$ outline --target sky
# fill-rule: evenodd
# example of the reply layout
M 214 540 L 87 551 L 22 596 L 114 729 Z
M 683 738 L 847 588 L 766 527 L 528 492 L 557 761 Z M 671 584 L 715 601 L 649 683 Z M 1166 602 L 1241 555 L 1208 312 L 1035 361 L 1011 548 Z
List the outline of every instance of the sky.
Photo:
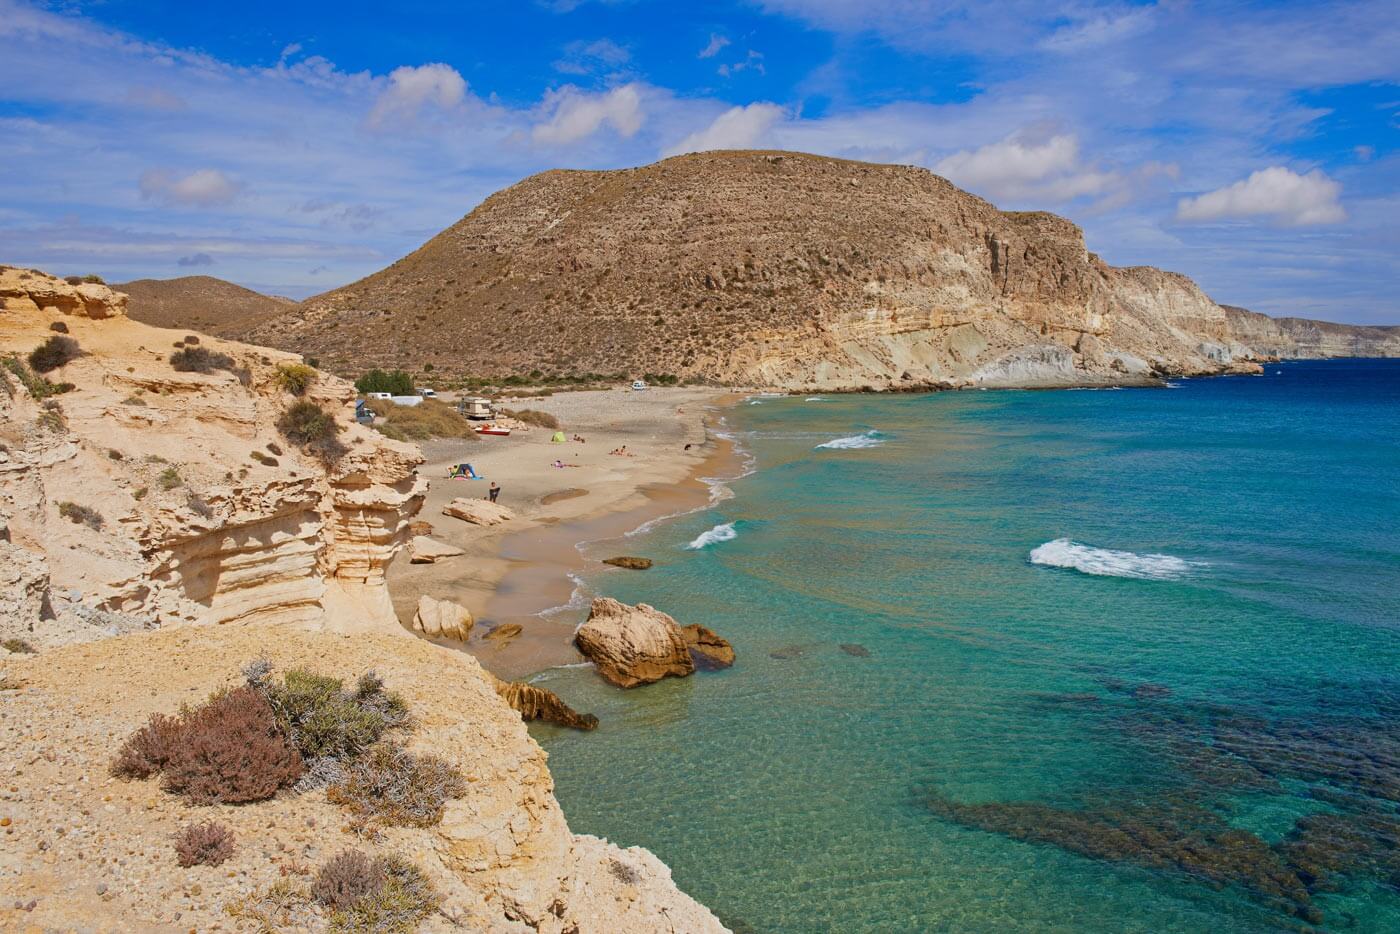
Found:
M 1150 264 L 1186 273 L 1217 300 L 1269 313 L 1400 325 L 1400 0 L 1304 3 L 897 0 L 574 0 L 190 3 L 186 0 L 0 1 L 0 262 L 116 280 L 206 274 L 297 299 L 351 282 L 410 252 L 502 187 L 547 168 L 613 169 L 707 148 L 774 148 L 926 167 L 1005 209 L 1054 211 L 1081 225 L 1089 247 L 1114 265 Z

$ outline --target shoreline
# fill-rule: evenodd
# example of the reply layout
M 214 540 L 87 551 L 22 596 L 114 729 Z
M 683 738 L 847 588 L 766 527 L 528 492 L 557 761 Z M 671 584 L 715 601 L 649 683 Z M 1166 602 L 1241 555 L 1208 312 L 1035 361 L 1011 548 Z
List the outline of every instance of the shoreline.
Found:
M 648 522 L 701 509 L 712 501 L 712 486 L 704 480 L 740 473 L 733 442 L 715 435 L 714 415 L 740 395 L 732 390 L 655 389 L 644 394 L 618 390 L 571 393 L 515 403 L 556 414 L 567 437 L 585 436 L 587 443 L 550 444 L 551 429 L 537 428 L 507 438 L 437 439 L 423 443 L 425 462 L 421 470 L 432 482 L 418 521 L 432 525 L 429 537 L 461 549 L 464 554 L 428 564 L 412 564 L 402 552 L 387 569 L 391 600 L 400 623 L 409 631 L 420 595 L 449 600 L 468 608 L 476 622 L 468 642 L 430 641 L 473 655 L 496 676 L 512 680 L 583 660 L 571 643 L 577 620 L 560 618 L 572 598 L 578 573 L 601 569 L 601 563 L 584 555 L 583 546 L 617 539 Z M 495 527 L 478 527 L 441 514 L 442 507 L 456 497 L 484 497 L 487 483 L 444 479 L 450 464 L 470 461 L 484 478 L 501 483 L 501 503 L 516 512 L 516 518 Z M 519 625 L 519 634 L 505 639 L 487 638 L 491 631 Z M 608 453 L 624 444 L 632 456 L 622 457 Z M 550 468 L 555 458 L 578 467 Z

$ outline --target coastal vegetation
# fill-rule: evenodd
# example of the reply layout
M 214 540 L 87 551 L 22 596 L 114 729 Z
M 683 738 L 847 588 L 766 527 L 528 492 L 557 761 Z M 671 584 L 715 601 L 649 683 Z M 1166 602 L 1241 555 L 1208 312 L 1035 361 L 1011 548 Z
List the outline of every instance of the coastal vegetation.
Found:
M 385 436 L 401 441 L 420 441 L 435 438 L 476 439 L 470 423 L 451 405 L 436 399 L 424 399 L 420 404 L 409 406 L 399 405 L 387 400 L 372 400 L 372 407 L 376 417 L 371 426 Z
M 305 364 L 279 364 L 276 371 L 276 382 L 285 391 L 294 396 L 303 396 L 315 379 L 318 371 L 313 367 Z
M 277 430 L 291 442 L 326 463 L 335 463 L 348 451 L 338 438 L 341 428 L 333 415 L 316 403 L 306 400 L 298 400 L 283 411 L 276 424 Z
M 355 380 L 355 389 L 362 394 L 377 393 L 386 393 L 403 396 L 412 395 L 415 391 L 413 379 L 407 372 L 398 369 L 387 372 L 376 368 L 372 369 Z

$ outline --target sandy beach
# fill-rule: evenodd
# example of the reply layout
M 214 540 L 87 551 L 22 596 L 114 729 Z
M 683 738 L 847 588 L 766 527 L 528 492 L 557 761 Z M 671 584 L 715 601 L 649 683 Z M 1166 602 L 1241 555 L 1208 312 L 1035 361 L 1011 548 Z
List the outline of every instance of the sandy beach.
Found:
M 461 548 L 465 554 L 428 564 L 412 564 L 404 551 L 390 565 L 388 578 L 395 611 L 404 625 L 410 625 L 420 596 L 452 600 L 469 609 L 477 623 L 465 648 L 497 675 L 513 678 L 581 659 L 570 641 L 577 620 L 565 613 L 555 620 L 539 612 L 568 602 L 574 586 L 569 575 L 586 567 L 577 543 L 615 538 L 653 518 L 701 506 L 709 499 L 709 488 L 699 477 L 730 475 L 733 458 L 731 447 L 706 430 L 724 394 L 712 389 L 615 389 L 565 393 L 504 403 L 507 408 L 541 410 L 557 417 L 569 442 L 553 443 L 551 429 L 532 427 L 504 437 L 425 441 L 423 473 L 432 483 L 418 521 L 431 524 L 430 538 Z M 501 486 L 499 502 L 514 512 L 516 518 L 495 527 L 481 527 L 443 514 L 443 507 L 456 498 L 485 498 L 492 480 Z M 453 464 L 469 462 L 482 480 L 446 479 Z M 518 626 L 521 631 L 510 638 L 486 638 L 492 630 Z M 625 446 L 626 456 L 610 453 Z

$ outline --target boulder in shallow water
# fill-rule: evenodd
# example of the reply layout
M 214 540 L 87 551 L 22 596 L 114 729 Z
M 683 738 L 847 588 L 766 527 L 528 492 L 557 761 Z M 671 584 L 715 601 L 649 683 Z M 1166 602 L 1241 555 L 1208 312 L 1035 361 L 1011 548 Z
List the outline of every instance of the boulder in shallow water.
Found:
M 475 622 L 467 609 L 451 601 L 439 600 L 423 595 L 419 601 L 413 624 L 414 629 L 431 638 L 442 638 L 465 642 Z
M 496 693 L 526 721 L 542 720 L 585 731 L 596 729 L 599 721 L 594 714 L 580 714 L 567 705 L 552 691 L 522 682 L 507 682 L 491 676 L 494 682 Z
M 698 624 L 689 624 L 681 629 L 693 660 L 698 668 L 706 669 L 727 668 L 734 664 L 736 655 L 730 643 L 711 630 Z
M 653 567 L 653 562 L 650 558 L 631 556 L 618 556 L 604 559 L 602 563 L 621 568 L 635 570 L 645 570 Z
M 840 649 L 847 654 L 854 657 L 870 657 L 870 653 L 868 649 L 862 645 L 858 644 L 846 644 L 844 643 L 839 645 Z
M 522 633 L 523 627 L 519 624 L 510 623 L 499 625 L 487 632 L 484 638 L 497 643 L 498 647 L 503 646 Z
M 449 516 L 461 519 L 470 523 L 485 526 L 493 526 L 514 518 L 515 514 L 509 508 L 485 499 L 456 498 L 443 508 L 443 514 Z
M 583 655 L 593 662 L 600 675 L 610 682 L 624 688 L 655 682 L 667 677 L 684 677 L 694 672 L 695 668 L 684 633 L 673 618 L 646 604 L 630 606 L 611 598 L 601 597 L 593 601 L 588 619 L 575 635 L 575 644 Z

